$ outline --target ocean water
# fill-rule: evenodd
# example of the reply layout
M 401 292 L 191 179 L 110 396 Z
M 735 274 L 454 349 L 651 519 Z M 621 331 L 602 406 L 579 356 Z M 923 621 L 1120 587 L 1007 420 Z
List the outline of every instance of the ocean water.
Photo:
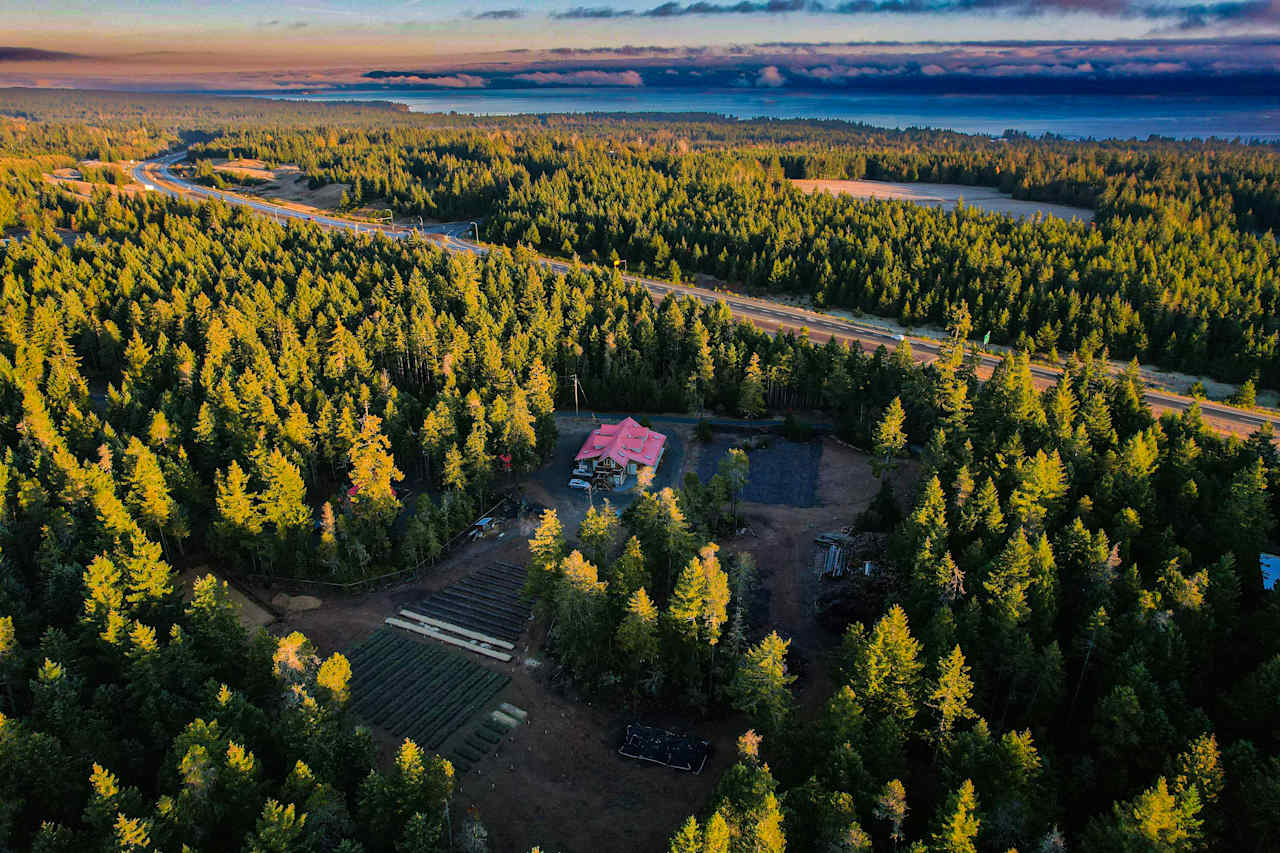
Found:
M 416 112 L 455 112 L 482 115 L 505 115 L 523 113 L 640 112 L 704 112 L 739 117 L 843 119 L 889 128 L 927 127 L 998 136 L 1008 128 L 1036 136 L 1048 133 L 1075 138 L 1146 138 L 1152 135 L 1171 137 L 1280 140 L 1280 96 L 999 95 L 784 91 L 752 89 L 550 88 L 514 90 L 393 90 L 373 88 L 293 95 L 272 95 L 307 100 L 389 100 L 403 103 Z

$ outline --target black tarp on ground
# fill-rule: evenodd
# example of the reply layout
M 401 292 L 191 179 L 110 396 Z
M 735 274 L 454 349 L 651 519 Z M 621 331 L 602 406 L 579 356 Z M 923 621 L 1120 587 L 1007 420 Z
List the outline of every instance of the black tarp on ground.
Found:
M 709 741 L 692 736 L 676 734 L 667 730 L 636 724 L 628 724 L 619 753 L 625 757 L 640 759 L 685 771 L 699 773 L 705 765 L 710 749 Z

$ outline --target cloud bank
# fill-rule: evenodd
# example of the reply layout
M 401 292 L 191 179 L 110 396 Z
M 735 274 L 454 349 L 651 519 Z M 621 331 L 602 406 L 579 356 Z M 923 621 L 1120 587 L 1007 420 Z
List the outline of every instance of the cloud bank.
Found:
M 366 79 L 417 85 L 442 85 L 441 79 L 466 78 L 468 86 L 507 89 L 543 86 L 599 86 L 669 88 L 757 88 L 816 91 L 846 89 L 952 92 L 1206 93 L 1273 94 L 1280 89 L 1280 39 L 1148 39 L 1110 42 L 1029 42 L 834 44 L 784 43 L 724 48 L 669 48 L 621 47 L 565 49 L 509 56 L 486 68 L 410 71 L 380 70 L 367 72 Z
M 644 86 L 643 77 L 636 70 L 619 71 L 606 71 L 589 69 L 569 72 L 532 72 L 513 75 L 513 79 L 541 85 L 576 86 L 633 87 Z
M 743 0 L 733 3 L 698 0 L 689 3 L 667 2 L 645 9 L 601 5 L 591 6 L 580 5 L 549 14 L 553 20 L 593 20 L 634 17 L 643 18 L 671 18 L 689 16 L 735 15 L 768 15 L 792 13 L 826 14 L 851 16 L 880 14 L 903 15 L 937 15 L 997 12 L 1028 16 L 1086 13 L 1098 16 L 1149 20 L 1185 30 L 1208 28 L 1217 25 L 1280 25 L 1280 0 L 1220 0 L 1208 3 L 1189 4 L 1155 0 L 843 0 Z

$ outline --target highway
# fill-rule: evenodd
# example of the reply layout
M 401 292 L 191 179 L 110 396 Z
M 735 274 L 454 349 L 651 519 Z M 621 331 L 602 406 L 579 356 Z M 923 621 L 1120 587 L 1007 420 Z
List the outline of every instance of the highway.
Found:
M 414 228 L 396 225 L 367 223 L 307 210 L 299 210 L 258 198 L 195 184 L 173 173 L 171 167 L 187 156 L 185 150 L 140 163 L 131 170 L 134 179 L 148 188 L 178 198 L 213 199 L 245 207 L 279 220 L 292 219 L 310 221 L 324 227 L 362 233 L 381 232 L 392 238 L 403 239 L 415 233 L 435 235 L 445 251 L 484 254 L 489 249 L 464 238 L 472 230 L 472 222 L 453 222 Z M 831 337 L 872 351 L 882 344 L 892 350 L 904 337 L 879 327 L 777 302 L 625 274 L 625 280 L 645 286 L 657 301 L 673 291 L 708 303 L 725 302 L 734 316 L 771 331 L 808 329 L 815 341 Z M 1200 404 L 1206 423 L 1219 431 L 1244 436 L 1268 422 L 1280 428 L 1280 415 L 1242 409 L 1202 400 Z M 1191 398 L 1148 386 L 1143 396 L 1157 414 L 1184 411 L 1194 402 Z M 905 336 L 917 361 L 930 362 L 939 354 L 939 341 L 928 337 Z M 1033 363 L 1030 369 L 1039 388 L 1054 384 L 1062 371 L 1051 366 Z M 1001 359 L 982 352 L 979 369 L 980 375 L 988 375 Z M 544 257 L 543 262 L 553 271 L 564 272 L 572 268 L 571 263 Z

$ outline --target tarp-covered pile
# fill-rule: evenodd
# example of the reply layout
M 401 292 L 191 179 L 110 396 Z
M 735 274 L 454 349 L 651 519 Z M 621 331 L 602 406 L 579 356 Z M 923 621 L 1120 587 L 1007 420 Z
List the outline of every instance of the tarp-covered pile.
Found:
M 629 724 L 619 753 L 625 757 L 640 759 L 681 770 L 699 773 L 705 765 L 710 749 L 709 741 L 691 736 L 681 735 L 662 729 L 636 724 Z

